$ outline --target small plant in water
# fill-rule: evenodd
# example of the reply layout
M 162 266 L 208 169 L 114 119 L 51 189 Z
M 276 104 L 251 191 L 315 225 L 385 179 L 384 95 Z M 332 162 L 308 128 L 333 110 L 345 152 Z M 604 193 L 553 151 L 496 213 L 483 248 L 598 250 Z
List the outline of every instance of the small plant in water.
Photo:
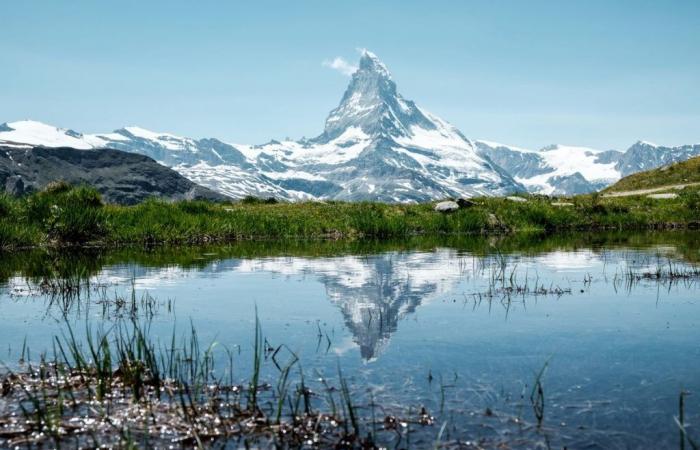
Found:
M 693 450 L 698 450 L 700 447 L 688 434 L 686 425 L 685 420 L 685 397 L 689 396 L 691 392 L 685 391 L 681 391 L 679 395 L 679 413 L 678 417 L 674 418 L 679 429 L 680 436 L 679 441 L 679 446 L 680 450 L 686 450 L 686 441 Z
M 543 378 L 549 363 L 548 359 L 536 375 L 532 390 L 530 395 L 530 399 L 534 414 L 538 424 L 538 429 L 542 424 L 544 419 L 545 409 L 545 399 L 543 382 Z

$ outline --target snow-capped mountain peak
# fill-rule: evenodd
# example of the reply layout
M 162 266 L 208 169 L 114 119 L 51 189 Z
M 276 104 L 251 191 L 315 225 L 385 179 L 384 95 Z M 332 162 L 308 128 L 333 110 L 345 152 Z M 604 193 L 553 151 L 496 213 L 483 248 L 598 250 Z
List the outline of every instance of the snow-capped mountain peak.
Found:
M 633 145 L 642 146 L 643 146 L 655 148 L 660 147 L 659 145 L 648 141 L 640 140 Z
M 361 57 L 357 71 L 352 75 L 352 79 L 341 100 L 340 105 L 330 113 L 326 121 L 324 133 L 317 140 L 327 142 L 341 135 L 350 127 L 357 127 L 370 136 L 381 135 L 389 137 L 407 137 L 412 135 L 411 126 L 417 126 L 432 131 L 438 127 L 411 101 L 404 99 L 397 91 L 397 87 L 387 68 L 375 54 L 365 50 Z
M 373 72 L 387 79 L 391 79 L 391 75 L 387 67 L 379 59 L 376 54 L 368 50 L 363 49 L 361 55 L 359 63 L 359 70 L 365 70 Z

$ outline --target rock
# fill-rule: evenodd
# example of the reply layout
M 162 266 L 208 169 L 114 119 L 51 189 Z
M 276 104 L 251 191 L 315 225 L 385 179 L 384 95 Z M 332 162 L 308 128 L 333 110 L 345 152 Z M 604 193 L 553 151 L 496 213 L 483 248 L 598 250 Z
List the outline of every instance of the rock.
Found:
M 468 199 L 460 198 L 456 200 L 457 205 L 458 203 L 459 208 L 468 208 L 474 206 L 475 204 L 474 202 Z
M 496 215 L 490 212 L 487 218 L 487 223 L 490 227 L 494 228 L 502 226 L 500 221 Z
M 672 193 L 659 193 L 657 194 L 651 194 L 647 195 L 648 198 L 655 199 L 674 199 L 678 197 L 678 194 Z
M 456 211 L 460 208 L 459 204 L 453 201 L 444 201 L 436 204 L 434 210 L 438 212 L 445 213 L 450 213 Z
M 25 192 L 25 186 L 24 182 L 20 176 L 10 176 L 5 183 L 5 192 L 13 196 L 22 196 Z
M 527 202 L 527 200 L 525 198 L 516 196 L 510 196 L 506 197 L 507 200 L 515 202 Z
M 552 202 L 551 204 L 552 206 L 563 207 L 569 207 L 574 206 L 574 204 L 569 202 Z

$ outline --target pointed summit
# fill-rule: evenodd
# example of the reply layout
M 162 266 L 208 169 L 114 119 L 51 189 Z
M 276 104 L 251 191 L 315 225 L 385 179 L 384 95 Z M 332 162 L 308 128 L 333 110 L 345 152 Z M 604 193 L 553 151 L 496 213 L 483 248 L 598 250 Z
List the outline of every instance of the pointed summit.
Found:
M 362 53 L 359 64 L 359 70 L 366 71 L 364 72 L 374 73 L 378 76 L 386 78 L 391 80 L 391 76 L 387 68 L 379 59 L 375 54 L 367 50 L 362 50 Z
M 370 136 L 401 137 L 411 137 L 411 126 L 419 126 L 424 129 L 433 130 L 436 126 L 412 101 L 406 100 L 397 92 L 397 88 L 387 68 L 373 52 L 363 50 L 358 69 L 353 75 L 350 83 L 344 94 L 338 107 L 331 111 L 327 119 L 324 132 L 318 139 L 323 142 L 327 142 L 336 138 L 352 127 L 360 128 L 364 133 Z

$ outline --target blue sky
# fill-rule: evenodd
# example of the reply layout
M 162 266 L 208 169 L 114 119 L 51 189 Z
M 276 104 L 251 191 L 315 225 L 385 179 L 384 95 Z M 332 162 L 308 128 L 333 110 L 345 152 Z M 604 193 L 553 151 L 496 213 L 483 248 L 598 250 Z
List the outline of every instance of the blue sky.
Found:
M 668 145 L 700 142 L 700 0 L 652 1 L 416 1 L 260 1 L 252 2 L 174 1 L 27 1 L 3 3 L 0 9 L 0 122 L 29 118 L 85 132 L 105 132 L 128 124 L 195 137 L 217 137 L 232 142 L 261 143 L 273 138 L 315 136 L 321 132 L 326 114 L 339 102 L 349 77 L 322 64 L 339 57 L 356 64 L 358 47 L 370 49 L 387 64 L 403 95 L 460 128 L 467 136 L 534 148 L 557 143 L 624 149 L 640 138 Z

